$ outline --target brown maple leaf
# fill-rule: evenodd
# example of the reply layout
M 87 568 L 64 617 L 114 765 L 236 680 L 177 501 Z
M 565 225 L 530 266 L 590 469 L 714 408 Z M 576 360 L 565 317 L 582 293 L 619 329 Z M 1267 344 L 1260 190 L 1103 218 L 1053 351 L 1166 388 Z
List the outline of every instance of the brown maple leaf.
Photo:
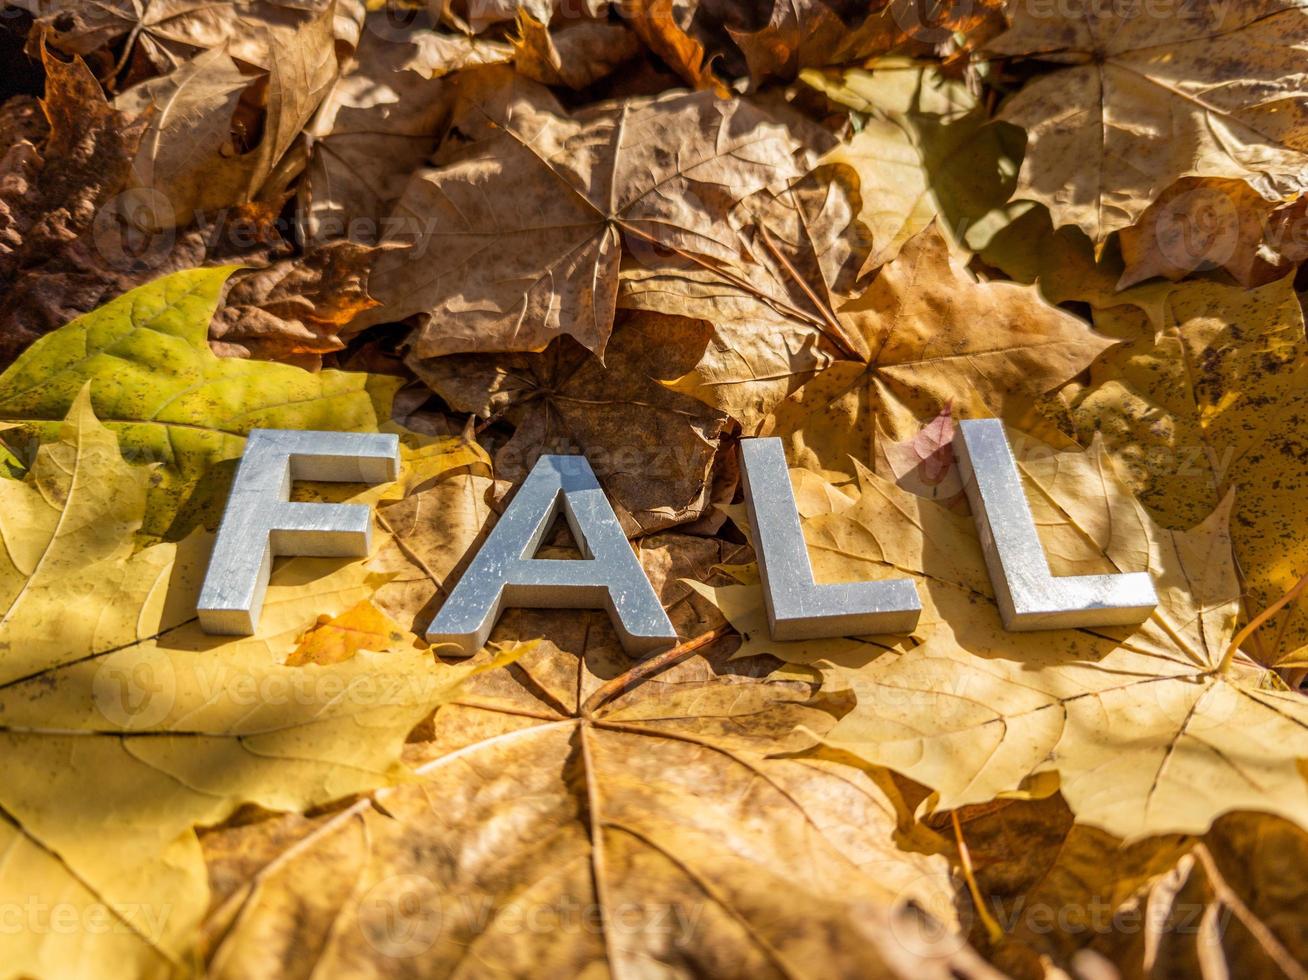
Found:
M 1261 286 L 1285 275 L 1293 265 L 1308 257 L 1308 225 L 1304 221 L 1308 200 L 1302 197 L 1285 204 L 1267 200 L 1245 181 L 1232 179 L 1184 178 L 1162 193 L 1132 227 L 1123 229 L 1119 237 L 1125 268 L 1117 286 L 1124 289 L 1157 275 L 1176 281 L 1194 272 L 1222 268 L 1243 286 Z
M 865 360 L 833 363 L 775 409 L 765 429 L 789 439 L 797 462 L 833 473 L 852 473 L 854 463 L 875 460 L 875 437 L 879 424 L 894 439 L 906 439 L 919 425 L 949 405 L 961 416 L 997 416 L 1058 437 L 1054 425 L 1043 422 L 1033 409 L 1038 399 L 1085 368 L 1114 342 L 1095 334 L 1086 322 L 1045 302 L 1034 288 L 974 279 L 934 226 L 914 237 L 893 262 L 883 268 L 868 290 L 840 311 L 861 332 L 871 355 Z
M 624 266 L 619 303 L 625 307 L 698 318 L 714 323 L 716 333 L 697 365 L 669 386 L 697 397 L 732 416 L 753 433 L 774 407 L 817 373 L 843 358 L 864 359 L 867 355 L 862 335 L 837 313 L 855 292 L 871 239 L 856 218 L 858 179 L 853 170 L 843 165 L 819 168 L 779 193 L 764 191 L 743 201 L 728 218 L 741 246 L 741 261 L 733 266 L 708 268 L 665 261 L 666 256 L 637 249 Z
M 710 52 L 707 48 L 713 44 L 711 32 L 693 26 L 701 6 L 696 0 L 624 0 L 621 6 L 623 15 L 646 46 L 696 89 L 711 90 L 725 95 L 728 90 L 713 70 L 716 52 Z
M 478 62 L 480 56 L 508 59 L 512 53 L 506 44 L 479 55 L 473 46 L 492 43 L 427 31 L 394 37 L 371 20 L 350 67 L 336 82 L 305 131 L 310 157 L 299 190 L 299 219 L 304 239 L 315 242 L 340 236 L 375 245 L 385 234 L 384 223 L 413 171 L 419 169 L 436 149 L 451 107 L 452 90 L 440 76 Z
M 57 323 L 38 323 L 13 296 L 14 281 L 49 263 L 75 241 L 93 231 L 98 217 L 128 180 L 132 158 L 143 131 L 109 105 L 97 81 L 79 58 L 67 63 L 43 51 L 47 80 L 46 94 L 41 104 L 46 126 L 34 120 L 23 125 L 33 136 L 48 128 L 48 135 L 39 146 L 22 137 L 9 145 L 0 161 L 0 286 L 6 287 L 3 306 L 13 313 L 0 316 L 8 328 L 0 336 L 0 363 L 7 363 L 32 341 Z
M 566 22 L 557 28 L 552 28 L 534 18 L 525 8 L 518 16 L 518 37 L 513 40 L 515 69 L 521 74 L 547 85 L 562 85 L 575 89 L 582 89 L 609 75 L 619 66 L 637 56 L 641 49 L 636 35 L 622 24 L 606 20 L 583 20 Z
M 1202 838 L 1164 835 L 1128 844 L 1096 828 L 1075 825 L 1065 802 L 1057 795 L 1044 799 L 964 808 L 957 813 L 987 911 L 1006 933 L 991 958 L 1013 976 L 1044 975 L 1041 958 L 1067 969 L 1108 962 L 1124 973 L 1195 976 L 1221 968 L 1230 976 L 1281 976 L 1302 978 L 1305 947 L 1296 917 L 1304 885 L 1289 870 L 1308 858 L 1308 834 L 1282 818 L 1245 812 L 1223 815 Z M 1065 927 L 1047 928 L 1061 913 Z
M 363 319 L 360 325 L 424 314 L 426 321 L 416 335 L 415 350 L 421 358 L 453 353 L 541 350 L 555 337 L 566 333 L 602 356 L 612 326 L 623 245 L 666 250 L 675 261 L 707 266 L 734 262 L 740 246 L 725 218 L 739 200 L 765 187 L 780 187 L 802 172 L 796 160 L 804 154 L 786 126 L 746 100 L 718 100 L 708 93 L 678 93 L 593 107 L 568 116 L 546 89 L 500 67 L 462 73 L 452 132 L 432 167 L 415 173 L 395 213 L 414 251 L 385 259 L 374 276 L 374 292 L 386 305 Z
M 285 361 L 311 368 L 320 365 L 322 354 L 345 348 L 339 332 L 360 313 L 378 305 L 368 292 L 368 281 L 374 264 L 388 250 L 342 239 L 309 248 L 302 257 L 284 259 L 260 270 L 236 272 L 209 332 L 217 353 L 223 356 L 243 356 Z
M 339 74 L 334 8 L 330 3 L 289 31 L 249 31 L 265 39 L 268 65 L 252 72 L 230 42 L 206 48 L 192 58 L 179 61 L 171 71 L 131 87 L 117 97 L 114 105 L 132 118 L 145 120 L 148 128 L 134 165 L 134 179 L 143 197 L 149 197 L 151 225 L 158 228 L 187 227 L 199 214 L 256 200 L 275 200 L 304 165 L 300 157 L 285 159 Z
M 137 53 L 156 71 L 170 71 L 204 51 L 224 49 L 246 64 L 265 71 L 272 70 L 278 58 L 277 48 L 324 14 L 334 20 L 340 13 L 347 22 L 360 14 L 352 10 L 357 4 L 326 0 L 244 0 L 234 3 L 215 3 L 207 0 L 12 0 L 11 5 L 27 10 L 37 18 L 34 30 L 44 33 L 52 46 L 67 53 L 88 56 L 126 38 L 126 47 L 118 62 L 124 64 Z M 349 37 L 342 23 L 333 29 Z M 352 37 L 357 41 L 357 26 Z
M 1024 128 L 1029 136 L 1015 196 L 1047 204 L 1057 225 L 1077 224 L 1096 242 L 1136 222 L 1152 201 L 1181 176 L 1244 179 L 1268 201 L 1308 189 L 1304 176 L 1308 153 L 1301 50 L 1308 37 L 1308 15 L 1301 6 L 1281 0 L 1254 0 L 1229 6 L 1186 0 L 1161 11 L 1144 5 L 1096 4 L 1050 13 L 1037 5 L 1017 4 L 1011 9 L 1012 27 L 988 46 L 994 54 L 1040 60 L 1060 67 L 1034 78 L 1004 105 L 999 118 Z
M 413 371 L 456 410 L 513 423 L 515 436 L 496 453 L 496 476 L 515 482 L 523 480 L 541 453 L 585 453 L 629 534 L 652 531 L 697 518 L 709 504 L 710 471 L 725 418 L 695 399 L 667 389 L 656 379 L 690 365 L 708 339 L 708 325 L 680 318 L 638 314 L 628 318 L 613 335 L 605 365 L 573 341 L 564 339 L 540 354 L 500 356 L 470 355 L 425 359 L 415 356 L 407 362 Z
M 220 895 L 211 915 L 207 974 L 218 979 L 281 971 L 291 963 L 321 971 L 389 969 L 399 955 L 416 976 L 477 972 L 619 975 L 660 967 L 698 975 L 923 977 L 909 944 L 896 941 L 886 916 L 910 900 L 949 923 L 954 886 L 943 860 L 926 852 L 927 839 L 914 833 L 918 853 L 892 845 L 898 811 L 893 789 L 854 769 L 823 761 L 768 757 L 812 740 L 796 728 L 827 729 L 840 698 L 822 693 L 803 670 L 770 675 L 767 661 L 729 664 L 721 651 L 680 663 L 689 651 L 631 668 L 600 613 L 508 613 L 498 633 L 505 637 L 550 636 L 510 667 L 476 680 L 409 750 L 414 782 L 319 820 L 278 822 L 220 831 L 205 840 Z M 274 907 L 297 928 L 273 935 L 262 928 Z M 401 901 L 409 928 L 394 928 Z

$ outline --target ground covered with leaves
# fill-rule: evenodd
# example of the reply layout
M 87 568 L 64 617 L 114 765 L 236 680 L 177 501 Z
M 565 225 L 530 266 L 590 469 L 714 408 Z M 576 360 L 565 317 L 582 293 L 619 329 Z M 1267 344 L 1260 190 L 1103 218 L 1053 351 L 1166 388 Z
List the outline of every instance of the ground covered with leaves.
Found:
M 1308 254 L 1308 9 L 1290 0 L 1111 2 L 960 0 L 431 0 L 430 5 L 330 0 L 2 0 L 0 41 L 0 978 L 585 976 L 898 977 L 1308 977 L 1308 607 L 1308 354 L 1299 265 Z M 683 641 L 646 662 L 628 658 L 604 612 L 510 610 L 473 660 L 443 658 L 419 637 L 540 452 L 586 453 Z M 404 469 L 386 486 L 297 484 L 296 498 L 373 504 L 376 548 L 367 560 L 279 560 L 257 636 L 232 640 L 199 631 L 195 600 L 244 437 L 256 427 L 399 433 Z M 1004 632 L 951 447 L 957 419 L 1003 419 L 1055 574 L 1149 570 L 1161 602 L 1139 628 Z M 913 634 L 785 643 L 770 640 L 740 485 L 738 439 L 781 437 L 818 581 L 912 578 L 924 607 Z M 543 553 L 574 553 L 564 529 Z

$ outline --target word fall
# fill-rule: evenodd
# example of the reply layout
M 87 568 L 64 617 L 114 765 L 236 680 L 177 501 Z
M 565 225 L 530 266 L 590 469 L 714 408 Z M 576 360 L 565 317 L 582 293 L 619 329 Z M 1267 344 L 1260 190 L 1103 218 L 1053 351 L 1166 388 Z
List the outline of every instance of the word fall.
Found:
M 427 640 L 473 655 L 483 646 L 505 607 L 607 609 L 628 653 L 644 655 L 677 643 L 676 632 L 634 554 L 588 461 L 583 456 L 542 455 L 428 629 Z M 372 514 L 365 505 L 291 502 L 292 480 L 379 483 L 395 480 L 400 469 L 399 442 L 396 435 L 257 430 L 250 434 L 216 542 L 198 606 L 200 624 L 207 633 L 249 635 L 256 629 L 275 555 L 366 556 L 370 551 Z M 991 419 L 960 422 L 954 444 L 1005 628 L 1020 631 L 1139 623 L 1158 603 L 1148 574 L 1052 576 L 1001 421 Z M 914 582 L 907 579 L 820 585 L 814 581 L 780 439 L 756 438 L 741 441 L 744 484 L 772 637 L 780 641 L 913 631 L 922 610 Z M 534 557 L 561 510 L 582 550 L 584 560 L 548 560 Z

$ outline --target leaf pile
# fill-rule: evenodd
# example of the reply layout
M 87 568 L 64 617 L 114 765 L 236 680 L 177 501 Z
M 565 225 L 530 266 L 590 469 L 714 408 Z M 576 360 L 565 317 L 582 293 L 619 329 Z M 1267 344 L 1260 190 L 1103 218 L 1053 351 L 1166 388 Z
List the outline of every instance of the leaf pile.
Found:
M 1302 294 L 1308 250 L 1308 9 L 1289 0 L 1158 5 L 818 0 L 397 0 L 0 0 L 0 979 L 290 976 L 1307 977 L 1308 611 L 1308 345 Z M 586 454 L 683 642 L 642 662 L 628 658 L 603 612 L 511 609 L 471 661 L 446 660 L 419 637 L 522 479 L 542 452 Z M 195 600 L 244 438 L 256 427 L 399 433 L 401 477 L 384 487 L 297 483 L 295 499 L 372 505 L 375 549 L 364 560 L 279 559 L 256 637 L 206 637 L 195 620 Z M 1140 627 L 1010 633 L 1003 629 L 951 443 L 959 419 L 1002 418 L 1055 575 L 1148 570 L 1161 602 Z M 782 439 L 814 571 L 820 582 L 911 578 L 924 606 L 913 634 L 777 643 L 769 638 L 736 451 L 752 435 Z M 578 554 L 561 527 L 542 554 Z

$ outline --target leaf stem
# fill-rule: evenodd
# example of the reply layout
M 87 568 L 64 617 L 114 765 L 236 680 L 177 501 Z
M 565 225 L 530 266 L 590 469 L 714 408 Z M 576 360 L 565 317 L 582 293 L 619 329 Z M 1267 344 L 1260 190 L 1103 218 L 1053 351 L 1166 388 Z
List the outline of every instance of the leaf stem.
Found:
M 581 714 L 586 717 L 615 697 L 627 691 L 640 681 L 647 679 L 673 667 L 687 659 L 700 650 L 716 642 L 732 632 L 730 625 L 724 625 L 678 645 L 660 654 L 640 662 L 627 671 L 610 680 L 594 691 L 581 708 Z
M 1254 937 L 1259 944 L 1284 975 L 1292 980 L 1308 980 L 1308 971 L 1304 970 L 1267 925 L 1251 911 L 1222 875 L 1211 853 L 1205 844 L 1197 843 L 1194 849 L 1219 900 L 1233 911 L 1236 917 Z
M 764 243 L 773 256 L 782 266 L 817 309 L 825 323 L 825 327 L 822 332 L 834 346 L 850 359 L 858 361 L 866 360 L 847 341 L 843 335 L 841 326 L 833 311 L 819 298 L 799 272 L 775 243 L 765 225 L 760 222 L 757 226 Z
M 961 869 L 979 917 L 987 933 L 988 939 L 992 945 L 998 944 L 1004 937 L 1004 931 L 990 913 L 986 906 L 979 885 L 975 879 L 969 848 L 966 843 L 957 811 L 953 810 L 950 814 L 959 854 Z
M 1308 586 L 1308 574 L 1306 574 L 1289 590 L 1279 599 L 1251 620 L 1245 627 L 1235 634 L 1224 654 L 1216 672 L 1220 674 L 1226 674 L 1236 652 L 1243 643 L 1286 605 L 1298 599 Z

